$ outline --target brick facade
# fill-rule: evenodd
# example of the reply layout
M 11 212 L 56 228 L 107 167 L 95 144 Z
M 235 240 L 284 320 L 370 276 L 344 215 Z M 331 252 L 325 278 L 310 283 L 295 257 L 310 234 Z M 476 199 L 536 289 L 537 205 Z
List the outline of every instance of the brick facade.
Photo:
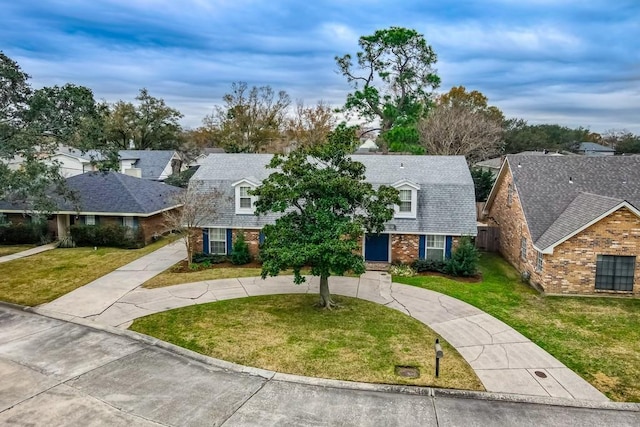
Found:
M 640 218 L 626 208 L 622 208 L 577 234 L 554 248 L 553 254 L 542 254 L 542 271 L 537 271 L 537 262 L 538 252 L 533 246 L 520 201 L 514 186 L 511 204 L 507 203 L 509 184 L 513 184 L 511 172 L 507 169 L 505 174 L 497 184 L 497 192 L 486 218 L 500 227 L 500 235 L 499 250 L 503 257 L 520 272 L 528 274 L 532 285 L 549 294 L 564 294 L 599 295 L 616 294 L 629 295 L 629 292 L 595 290 L 596 260 L 598 255 L 640 255 Z M 640 296 L 640 259 L 637 259 L 633 290 L 631 294 Z M 526 238 L 526 259 L 521 257 L 521 239 Z
M 391 261 L 410 264 L 419 257 L 419 235 L 399 234 L 390 234 L 391 250 Z M 260 230 L 232 229 L 232 238 L 234 243 L 240 231 L 244 234 L 245 241 L 248 245 L 250 253 L 255 260 L 259 255 Z M 195 252 L 203 252 L 203 244 L 202 229 L 197 229 L 194 236 L 194 244 Z M 459 237 L 453 237 L 452 248 L 455 249 L 459 243 Z M 359 242 L 359 253 L 363 253 L 362 248 L 362 242 Z
M 238 235 L 242 233 L 247 244 L 251 255 L 253 259 L 257 258 L 259 254 L 259 242 L 260 230 L 249 230 L 233 229 L 232 234 L 233 238 L 233 242 L 235 242 Z
M 399 234 L 390 234 L 391 246 L 391 261 L 395 263 L 400 262 L 406 264 L 410 264 L 419 257 L 419 235 Z

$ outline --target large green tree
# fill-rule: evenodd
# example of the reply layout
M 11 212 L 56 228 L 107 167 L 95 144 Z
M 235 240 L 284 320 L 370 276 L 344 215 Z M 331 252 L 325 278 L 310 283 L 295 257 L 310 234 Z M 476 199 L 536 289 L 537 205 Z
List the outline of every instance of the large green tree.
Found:
M 144 150 L 149 149 L 159 150 L 164 149 L 178 149 L 182 143 L 182 129 L 179 121 L 183 116 L 181 112 L 166 105 L 164 99 L 151 96 L 146 88 L 142 88 L 136 98 L 136 104 L 120 100 L 104 109 L 105 131 L 103 144 L 123 150 L 130 149 Z
M 341 74 L 346 77 L 353 89 L 352 93 L 348 94 L 343 111 L 354 113 L 367 119 L 379 121 L 382 137 L 390 146 L 395 142 L 404 147 L 417 143 L 417 134 L 414 130 L 416 121 L 425 115 L 432 101 L 432 91 L 440 85 L 440 79 L 433 68 L 437 60 L 437 56 L 422 34 L 410 29 L 399 27 L 392 27 L 387 29 L 379 30 L 372 35 L 359 37 L 359 45 L 362 50 L 356 53 L 356 64 L 350 54 L 335 58 Z
M 597 136 L 585 128 L 579 127 L 574 129 L 556 124 L 549 124 L 531 125 L 522 119 L 507 119 L 504 125 L 504 149 L 505 153 L 518 153 L 524 151 L 539 151 L 543 150 L 558 151 L 574 149 L 578 143 L 585 141 L 590 141 L 597 142 Z
M 300 285 L 305 279 L 300 272 L 305 265 L 311 268 L 311 274 L 320 277 L 320 306 L 330 308 L 334 306 L 329 289 L 328 278 L 335 274 L 340 275 L 350 270 L 357 274 L 364 273 L 364 261 L 358 246 L 364 232 L 382 232 L 385 223 L 393 218 L 393 205 L 400 203 L 397 190 L 388 186 L 380 186 L 377 190 L 365 181 L 365 166 L 348 156 L 356 139 L 355 130 L 342 124 L 331 133 L 325 143 L 295 150 L 287 156 L 275 155 L 268 166 L 275 170 L 252 194 L 257 195 L 256 214 L 283 213 L 274 223 L 264 227 L 265 240 L 262 250 L 262 277 L 278 275 L 280 271 L 290 268 L 294 270 L 294 282 Z
M 15 61 L 0 52 L 0 199 L 24 203 L 25 209 L 36 211 L 50 211 L 54 207 L 50 197 L 52 188 L 61 193 L 66 193 L 64 182 L 58 171 L 58 165 L 45 160 L 62 144 L 82 147 L 84 141 L 95 137 L 101 132 L 98 110 L 91 90 L 85 87 L 68 84 L 62 86 L 46 87 L 33 91 L 28 82 L 29 77 Z M 14 161 L 14 167 L 9 165 Z

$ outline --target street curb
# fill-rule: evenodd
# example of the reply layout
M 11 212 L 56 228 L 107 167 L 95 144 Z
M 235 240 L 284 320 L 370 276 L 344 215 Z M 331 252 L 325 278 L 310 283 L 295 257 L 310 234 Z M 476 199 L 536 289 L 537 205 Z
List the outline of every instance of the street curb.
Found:
M 366 383 L 308 377 L 271 371 L 237 364 L 203 355 L 147 335 L 132 331 L 99 324 L 87 319 L 63 315 L 36 307 L 28 307 L 0 301 L 0 307 L 5 307 L 19 311 L 24 311 L 50 318 L 71 323 L 131 339 L 143 344 L 163 350 L 186 358 L 191 359 L 224 371 L 262 377 L 267 381 L 276 381 L 330 388 L 387 393 L 393 393 L 424 396 L 435 398 L 461 398 L 488 401 L 495 401 L 575 408 L 640 412 L 640 403 L 620 402 L 610 402 L 578 400 L 548 397 L 450 389 L 404 385 Z

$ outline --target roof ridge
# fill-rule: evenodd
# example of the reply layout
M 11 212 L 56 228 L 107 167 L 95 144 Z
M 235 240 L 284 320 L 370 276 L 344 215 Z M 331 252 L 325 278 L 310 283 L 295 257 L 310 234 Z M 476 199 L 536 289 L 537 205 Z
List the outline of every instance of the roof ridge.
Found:
M 136 192 L 132 192 L 127 183 L 126 182 L 129 178 L 134 179 L 141 179 L 143 178 L 138 178 L 123 174 L 113 171 L 108 172 L 113 175 L 120 183 L 125 189 L 127 193 L 131 196 L 138 206 L 137 205 L 138 210 L 144 210 L 144 206 L 140 199 L 137 197 Z M 122 179 L 122 177 L 126 177 L 126 179 Z M 142 182 L 144 181 L 139 181 Z

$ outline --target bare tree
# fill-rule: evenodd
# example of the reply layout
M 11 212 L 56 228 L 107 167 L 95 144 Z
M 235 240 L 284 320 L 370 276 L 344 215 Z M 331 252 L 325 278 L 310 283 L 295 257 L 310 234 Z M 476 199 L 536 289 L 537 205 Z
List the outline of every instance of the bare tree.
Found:
M 502 127 L 500 122 L 480 112 L 457 105 L 443 105 L 434 109 L 427 118 L 421 120 L 418 124 L 418 130 L 420 143 L 426 150 L 426 154 L 433 155 L 465 155 L 469 164 L 487 158 L 500 153 L 502 138 Z
M 218 145 L 228 152 L 261 152 L 264 146 L 271 141 L 281 137 L 283 125 L 290 103 L 290 96 L 284 91 L 275 92 L 270 86 L 255 87 L 249 88 L 246 82 L 232 83 L 232 92 L 223 96 L 224 106 L 216 106 L 212 114 L 205 117 L 203 121 L 203 128 L 216 140 Z
M 179 234 L 184 241 L 187 252 L 188 265 L 192 265 L 196 239 L 202 227 L 217 217 L 220 204 L 222 201 L 222 193 L 216 189 L 209 189 L 200 183 L 198 184 L 191 182 L 187 190 L 177 195 L 173 201 L 177 205 L 182 205 L 182 207 L 164 212 L 165 227 Z
M 330 132 L 335 128 L 336 122 L 336 117 L 331 106 L 321 101 L 314 106 L 306 107 L 302 101 L 298 101 L 292 116 L 287 118 L 284 125 L 285 129 L 284 133 L 288 142 L 295 142 L 297 147 L 308 147 L 319 144 L 324 143 Z

